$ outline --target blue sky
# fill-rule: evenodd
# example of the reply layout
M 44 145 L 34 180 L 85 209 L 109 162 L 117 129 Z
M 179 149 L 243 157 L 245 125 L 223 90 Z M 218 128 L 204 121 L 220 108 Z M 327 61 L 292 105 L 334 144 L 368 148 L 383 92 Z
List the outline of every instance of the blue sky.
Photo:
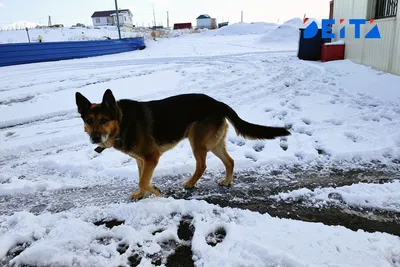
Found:
M 166 27 L 166 12 L 169 11 L 171 25 L 175 22 L 190 22 L 194 23 L 197 16 L 201 14 L 208 14 L 219 22 L 223 20 L 232 23 L 240 21 L 240 11 L 244 10 L 244 22 L 251 22 L 261 21 L 272 22 L 281 22 L 296 17 L 303 17 L 305 12 L 309 17 L 320 18 L 328 17 L 329 13 L 329 0 L 218 0 L 118 0 L 119 9 L 128 8 L 132 11 L 134 16 L 133 20 L 135 24 L 148 26 L 150 22 L 153 23 L 153 17 L 152 4 L 155 8 L 157 25 L 161 23 Z M 114 9 L 114 0 L 0 0 L 0 26 L 4 26 L 12 23 L 23 21 L 47 24 L 47 16 L 51 15 L 53 23 L 61 23 L 65 25 L 71 25 L 78 22 L 91 25 L 91 16 L 94 11 Z

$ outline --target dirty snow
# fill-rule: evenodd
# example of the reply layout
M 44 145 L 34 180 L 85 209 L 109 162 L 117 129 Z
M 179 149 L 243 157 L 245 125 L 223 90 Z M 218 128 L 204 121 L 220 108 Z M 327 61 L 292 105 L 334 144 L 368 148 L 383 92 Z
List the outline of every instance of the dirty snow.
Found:
M 136 254 L 143 257 L 139 266 L 153 266 L 149 258 L 158 257 L 164 265 L 172 248 L 181 245 L 191 246 L 195 266 L 286 266 L 290 267 L 313 266 L 338 266 L 387 267 L 400 265 L 400 238 L 382 233 L 355 232 L 339 226 L 331 227 L 320 224 L 312 224 L 292 220 L 280 219 L 247 211 L 228 208 L 220 208 L 201 201 L 188 201 L 168 199 L 147 199 L 137 203 L 112 205 L 105 207 L 92 207 L 54 214 L 43 214 L 38 216 L 25 212 L 20 212 L 8 217 L 0 217 L 0 258 L 4 257 L 9 250 L 19 245 L 25 244 L 26 249 L 12 260 L 11 264 L 43 266 L 111 266 L 128 266 L 128 257 Z M 179 224 L 183 216 L 187 217 L 194 228 L 187 241 L 178 236 Z M 214 246 L 207 244 L 208 236 L 215 231 L 223 228 L 227 235 Z M 110 229 L 102 225 L 97 227 L 93 222 L 115 219 L 124 223 Z
M 274 266 L 400 266 L 399 238 L 388 234 L 356 232 L 343 228 L 278 219 L 255 213 L 227 208 L 223 209 L 202 202 L 167 199 L 147 199 L 138 203 L 111 205 L 103 194 L 97 204 L 74 209 L 74 199 L 65 199 L 59 204 L 65 211 L 54 214 L 47 213 L 44 198 L 54 191 L 84 189 L 116 183 L 132 185 L 132 191 L 137 187 L 137 167 L 135 161 L 111 148 L 99 155 L 94 152 L 76 110 L 74 95 L 77 90 L 94 102 L 101 101 L 103 92 L 108 88 L 112 89 L 116 97 L 143 100 L 158 99 L 181 93 L 205 93 L 232 106 L 243 119 L 260 124 L 291 127 L 292 136 L 268 141 L 245 140 L 236 136 L 231 126 L 228 135 L 227 149 L 235 161 L 235 171 L 253 170 L 260 174 L 273 170 L 321 168 L 326 170 L 332 167 L 347 169 L 383 166 L 396 170 L 400 162 L 400 91 L 395 89 L 400 82 L 399 76 L 382 73 L 346 60 L 326 63 L 301 61 L 296 56 L 297 43 L 293 41 L 289 42 L 286 34 L 276 28 L 274 41 L 259 42 L 267 33 L 239 35 L 222 35 L 188 34 L 173 38 L 147 42 L 146 50 L 92 58 L 4 67 L 0 71 L 0 207 L 7 205 L 20 208 L 19 196 L 31 194 L 40 212 L 26 211 L 0 217 L 0 259 L 15 245 L 27 242 L 31 245 L 13 261 L 26 264 L 70 264 L 75 261 L 85 266 L 107 266 L 125 263 L 132 249 L 145 253 L 162 252 L 158 240 L 175 239 L 179 219 L 168 217 L 170 213 L 193 214 L 195 230 L 192 242 L 192 248 L 197 266 L 258 266 L 267 262 Z M 196 165 L 188 142 L 184 141 L 162 157 L 154 173 L 155 177 L 192 173 Z M 214 247 L 208 246 L 204 240 L 208 232 L 219 226 L 225 227 L 227 234 L 223 242 Z M 105 218 L 124 220 L 126 224 L 110 229 L 94 226 L 91 222 Z M 207 155 L 207 170 L 211 173 L 219 173 L 225 169 L 222 164 L 214 155 Z M 119 242 L 128 243 L 131 250 L 121 255 L 115 251 Z M 150 235 L 158 226 L 166 229 L 162 234 Z M 354 202 L 363 200 L 363 192 L 360 188 L 359 199 L 353 198 Z M 143 258 L 142 266 L 149 266 L 149 259 Z M 397 204 L 398 198 L 393 198 L 392 206 Z M 389 202 L 374 202 L 378 206 Z M 53 257 L 41 257 L 45 253 Z
M 313 206 L 321 206 L 329 204 L 346 204 L 353 207 L 374 209 L 400 212 L 400 180 L 394 180 L 396 181 L 380 184 L 374 184 L 362 183 L 339 187 L 317 188 L 312 190 L 305 188 L 300 189 L 288 192 L 283 192 L 271 197 L 277 200 L 289 201 L 296 201 L 301 200 Z

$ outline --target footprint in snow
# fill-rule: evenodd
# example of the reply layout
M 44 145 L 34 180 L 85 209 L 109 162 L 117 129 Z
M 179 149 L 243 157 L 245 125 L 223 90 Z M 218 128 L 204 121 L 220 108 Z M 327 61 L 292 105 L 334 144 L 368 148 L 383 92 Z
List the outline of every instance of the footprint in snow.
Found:
M 257 162 L 257 160 L 258 160 L 256 155 L 254 153 L 250 153 L 248 152 L 244 154 L 245 158 L 250 159 L 255 162 Z
M 246 143 L 243 139 L 236 137 L 232 137 L 228 139 L 231 143 L 236 145 L 240 147 L 244 146 Z
M 303 123 L 307 125 L 310 125 L 311 124 L 311 120 L 307 118 L 302 118 Z
M 300 106 L 293 103 L 292 103 L 287 107 L 289 108 L 296 111 L 301 111 L 301 107 Z
M 347 132 L 346 132 L 344 133 L 345 137 L 346 137 L 355 143 L 359 141 L 360 139 L 361 141 L 361 137 L 357 135 L 355 133 Z
M 254 151 L 259 152 L 263 151 L 263 150 L 265 147 L 264 143 L 260 143 L 262 142 L 255 144 L 253 147 Z
M 169 239 L 171 240 L 156 238 L 154 240 L 162 250 L 153 254 L 146 253 L 143 249 L 143 244 L 130 244 L 125 240 L 111 236 L 113 235 L 96 238 L 101 245 L 107 246 L 114 242 L 117 243 L 116 250 L 121 255 L 126 255 L 125 258 L 127 261 L 128 266 L 138 266 L 142 263 L 142 259 L 150 260 L 152 265 L 157 266 L 163 265 L 167 267 L 186 266 L 190 267 L 194 266 L 192 247 L 192 240 L 195 232 L 195 228 L 193 223 L 194 219 L 191 215 L 181 215 L 177 213 L 171 213 L 171 220 L 179 216 L 179 223 L 177 227 L 177 235 L 179 240 Z M 209 246 L 214 247 L 218 244 L 224 241 L 227 234 L 225 228 L 219 226 L 207 234 L 204 238 L 206 242 Z M 124 223 L 123 221 L 114 220 L 94 222 L 98 227 L 103 225 L 110 229 Z M 152 232 L 152 236 L 156 236 L 169 229 L 160 228 Z
M 281 141 L 280 146 L 282 149 L 282 150 L 287 151 L 288 147 L 288 144 L 286 142 L 282 142 Z
M 323 121 L 326 123 L 329 123 L 334 125 L 336 126 L 343 125 L 343 121 L 335 119 L 328 119 Z

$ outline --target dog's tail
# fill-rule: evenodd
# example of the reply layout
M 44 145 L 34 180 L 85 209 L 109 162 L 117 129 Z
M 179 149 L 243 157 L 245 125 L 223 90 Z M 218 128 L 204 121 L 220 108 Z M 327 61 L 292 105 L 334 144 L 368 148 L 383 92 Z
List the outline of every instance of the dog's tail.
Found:
M 225 112 L 227 119 L 231 122 L 234 127 L 237 134 L 247 139 L 257 140 L 269 139 L 273 139 L 277 137 L 292 135 L 286 128 L 280 127 L 276 127 L 264 126 L 251 123 L 247 122 L 240 118 L 236 112 L 230 107 L 222 102 L 224 106 Z

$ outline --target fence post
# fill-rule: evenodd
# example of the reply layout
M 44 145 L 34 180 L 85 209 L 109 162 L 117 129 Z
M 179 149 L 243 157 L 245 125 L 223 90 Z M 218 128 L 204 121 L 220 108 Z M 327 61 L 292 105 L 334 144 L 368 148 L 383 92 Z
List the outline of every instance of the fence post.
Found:
M 115 0 L 116 15 L 117 19 L 117 25 L 119 37 L 120 40 L 121 38 L 120 27 L 119 16 L 118 9 L 117 0 Z
M 26 30 L 28 38 L 29 44 L 30 42 L 30 36 L 29 35 L 28 28 L 26 26 Z

